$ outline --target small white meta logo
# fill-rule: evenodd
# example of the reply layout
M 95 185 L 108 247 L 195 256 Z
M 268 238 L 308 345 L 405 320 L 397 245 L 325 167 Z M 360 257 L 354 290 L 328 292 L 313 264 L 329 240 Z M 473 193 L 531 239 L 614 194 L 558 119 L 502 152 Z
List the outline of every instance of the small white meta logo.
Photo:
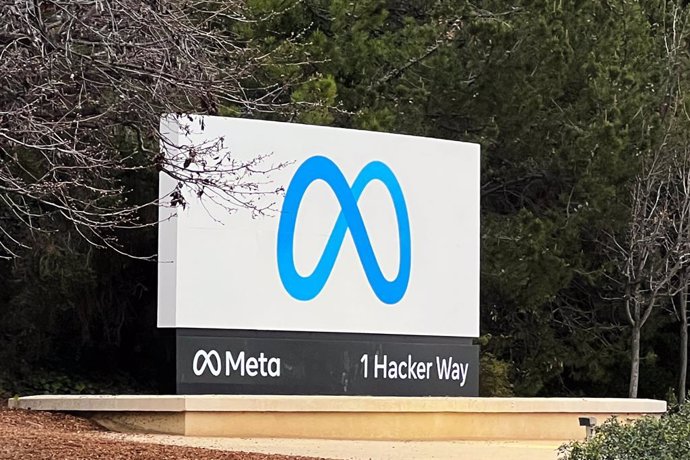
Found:
M 225 361 L 216 350 L 207 351 L 200 348 L 196 353 L 193 360 L 193 371 L 196 376 L 201 376 L 208 369 L 212 375 L 218 377 L 223 372 L 223 364 L 225 364 L 225 376 L 230 376 L 232 370 L 241 376 L 256 377 L 280 377 L 281 369 L 281 359 L 278 357 L 267 357 L 264 352 L 260 352 L 259 357 L 246 356 L 245 351 L 241 351 L 234 357 L 231 351 L 225 351 Z
M 214 376 L 219 376 L 221 372 L 221 365 L 222 365 L 220 356 L 217 351 L 213 350 L 209 352 L 199 349 L 194 357 L 193 364 L 193 371 L 196 376 L 202 375 L 207 367 Z M 204 358 L 202 363 L 199 367 L 200 358 Z

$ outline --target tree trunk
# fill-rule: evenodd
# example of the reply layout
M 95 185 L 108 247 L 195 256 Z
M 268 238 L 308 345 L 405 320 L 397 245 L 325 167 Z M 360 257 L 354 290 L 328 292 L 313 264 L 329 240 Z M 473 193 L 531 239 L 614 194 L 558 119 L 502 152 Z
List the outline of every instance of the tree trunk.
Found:
M 641 324 L 638 322 L 632 326 L 631 351 L 631 367 L 629 391 L 629 398 L 637 398 L 639 381 L 640 351 Z
M 688 289 L 687 285 L 683 285 L 680 294 L 680 338 L 680 365 L 678 392 L 678 403 L 682 405 L 685 401 L 686 395 L 687 373 L 688 348 L 688 328 L 687 307 Z

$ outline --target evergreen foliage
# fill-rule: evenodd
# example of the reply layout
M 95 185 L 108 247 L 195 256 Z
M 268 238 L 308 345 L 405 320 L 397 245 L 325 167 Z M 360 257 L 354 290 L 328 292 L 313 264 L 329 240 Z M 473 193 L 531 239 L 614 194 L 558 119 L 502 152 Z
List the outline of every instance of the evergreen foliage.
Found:
M 675 75 L 680 88 L 687 83 L 689 42 L 685 28 L 674 29 L 680 46 L 677 59 L 669 67 L 668 39 L 674 17 L 687 17 L 688 7 L 679 1 L 613 0 L 607 2 L 534 0 L 468 2 L 461 0 L 246 0 L 250 21 L 226 25 L 234 34 L 264 52 L 267 58 L 245 85 L 263 88 L 278 84 L 293 88 L 271 102 L 291 104 L 291 112 L 253 114 L 270 119 L 429 136 L 482 144 L 481 306 L 482 386 L 483 394 L 623 396 L 627 394 L 631 331 L 625 317 L 621 274 L 610 249 L 612 238 L 621 238 L 630 226 L 631 190 L 646 151 L 688 141 L 680 133 L 690 131 L 687 112 L 679 111 L 675 122 L 685 129 L 660 142 L 666 131 L 669 75 Z M 106 353 L 114 367 L 137 373 L 144 371 L 132 363 L 148 359 L 165 369 L 173 361 L 153 360 L 165 342 L 155 327 L 155 264 L 131 260 L 90 248 L 67 231 L 39 237 L 25 234 L 33 249 L 0 266 L 0 374 L 26 376 L 38 368 L 101 370 L 92 357 Z M 663 298 L 642 330 L 640 396 L 662 398 L 677 385 L 677 321 L 670 298 Z M 154 233 L 128 236 L 144 253 L 156 247 Z M 131 179 L 150 193 L 155 187 L 152 174 Z M 433 174 L 435 165 L 426 163 L 420 152 L 420 174 Z M 218 114 L 238 115 L 239 109 L 231 104 L 218 107 Z

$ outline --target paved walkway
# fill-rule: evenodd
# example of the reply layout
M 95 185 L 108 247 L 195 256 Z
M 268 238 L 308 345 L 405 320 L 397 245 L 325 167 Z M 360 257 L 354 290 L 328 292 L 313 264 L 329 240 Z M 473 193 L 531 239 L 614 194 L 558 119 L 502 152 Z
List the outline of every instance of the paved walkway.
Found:
M 317 440 L 305 439 L 248 439 L 185 437 L 181 436 L 108 433 L 108 437 L 132 441 L 207 448 L 222 450 L 319 457 L 336 459 L 367 460 L 405 460 L 418 459 L 439 460 L 443 459 L 470 460 L 556 460 L 558 456 L 557 449 L 561 443 L 556 441 L 432 441 L 415 442 Z

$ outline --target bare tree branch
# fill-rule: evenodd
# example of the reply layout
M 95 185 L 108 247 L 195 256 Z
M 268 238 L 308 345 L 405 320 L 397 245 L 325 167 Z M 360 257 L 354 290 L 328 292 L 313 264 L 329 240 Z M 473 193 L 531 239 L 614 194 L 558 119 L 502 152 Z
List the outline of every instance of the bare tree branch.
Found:
M 265 211 L 255 203 L 257 195 L 277 193 L 262 177 L 279 166 L 268 164 L 265 155 L 247 162 L 236 161 L 224 147 L 222 138 L 207 145 L 178 150 L 187 158 L 172 160 L 159 153 L 159 119 L 162 113 L 218 113 L 226 107 L 240 114 L 280 110 L 280 87 L 263 87 L 252 78 L 268 57 L 233 34 L 235 22 L 245 22 L 242 0 L 208 1 L 186 0 L 0 0 L 3 19 L 0 25 L 0 192 L 1 214 L 17 220 L 32 231 L 48 231 L 50 220 L 59 216 L 70 221 L 87 240 L 100 247 L 118 247 L 112 230 L 153 224 L 139 220 L 142 208 L 158 204 L 155 200 L 137 204 L 128 202 L 124 176 L 147 169 L 163 171 L 178 181 L 180 188 L 191 188 L 197 195 L 212 190 L 228 209 L 247 208 L 258 214 Z M 0 255 L 16 256 L 15 248 L 27 244 L 4 227 L 0 219 Z M 170 196 L 167 204 L 184 205 Z

